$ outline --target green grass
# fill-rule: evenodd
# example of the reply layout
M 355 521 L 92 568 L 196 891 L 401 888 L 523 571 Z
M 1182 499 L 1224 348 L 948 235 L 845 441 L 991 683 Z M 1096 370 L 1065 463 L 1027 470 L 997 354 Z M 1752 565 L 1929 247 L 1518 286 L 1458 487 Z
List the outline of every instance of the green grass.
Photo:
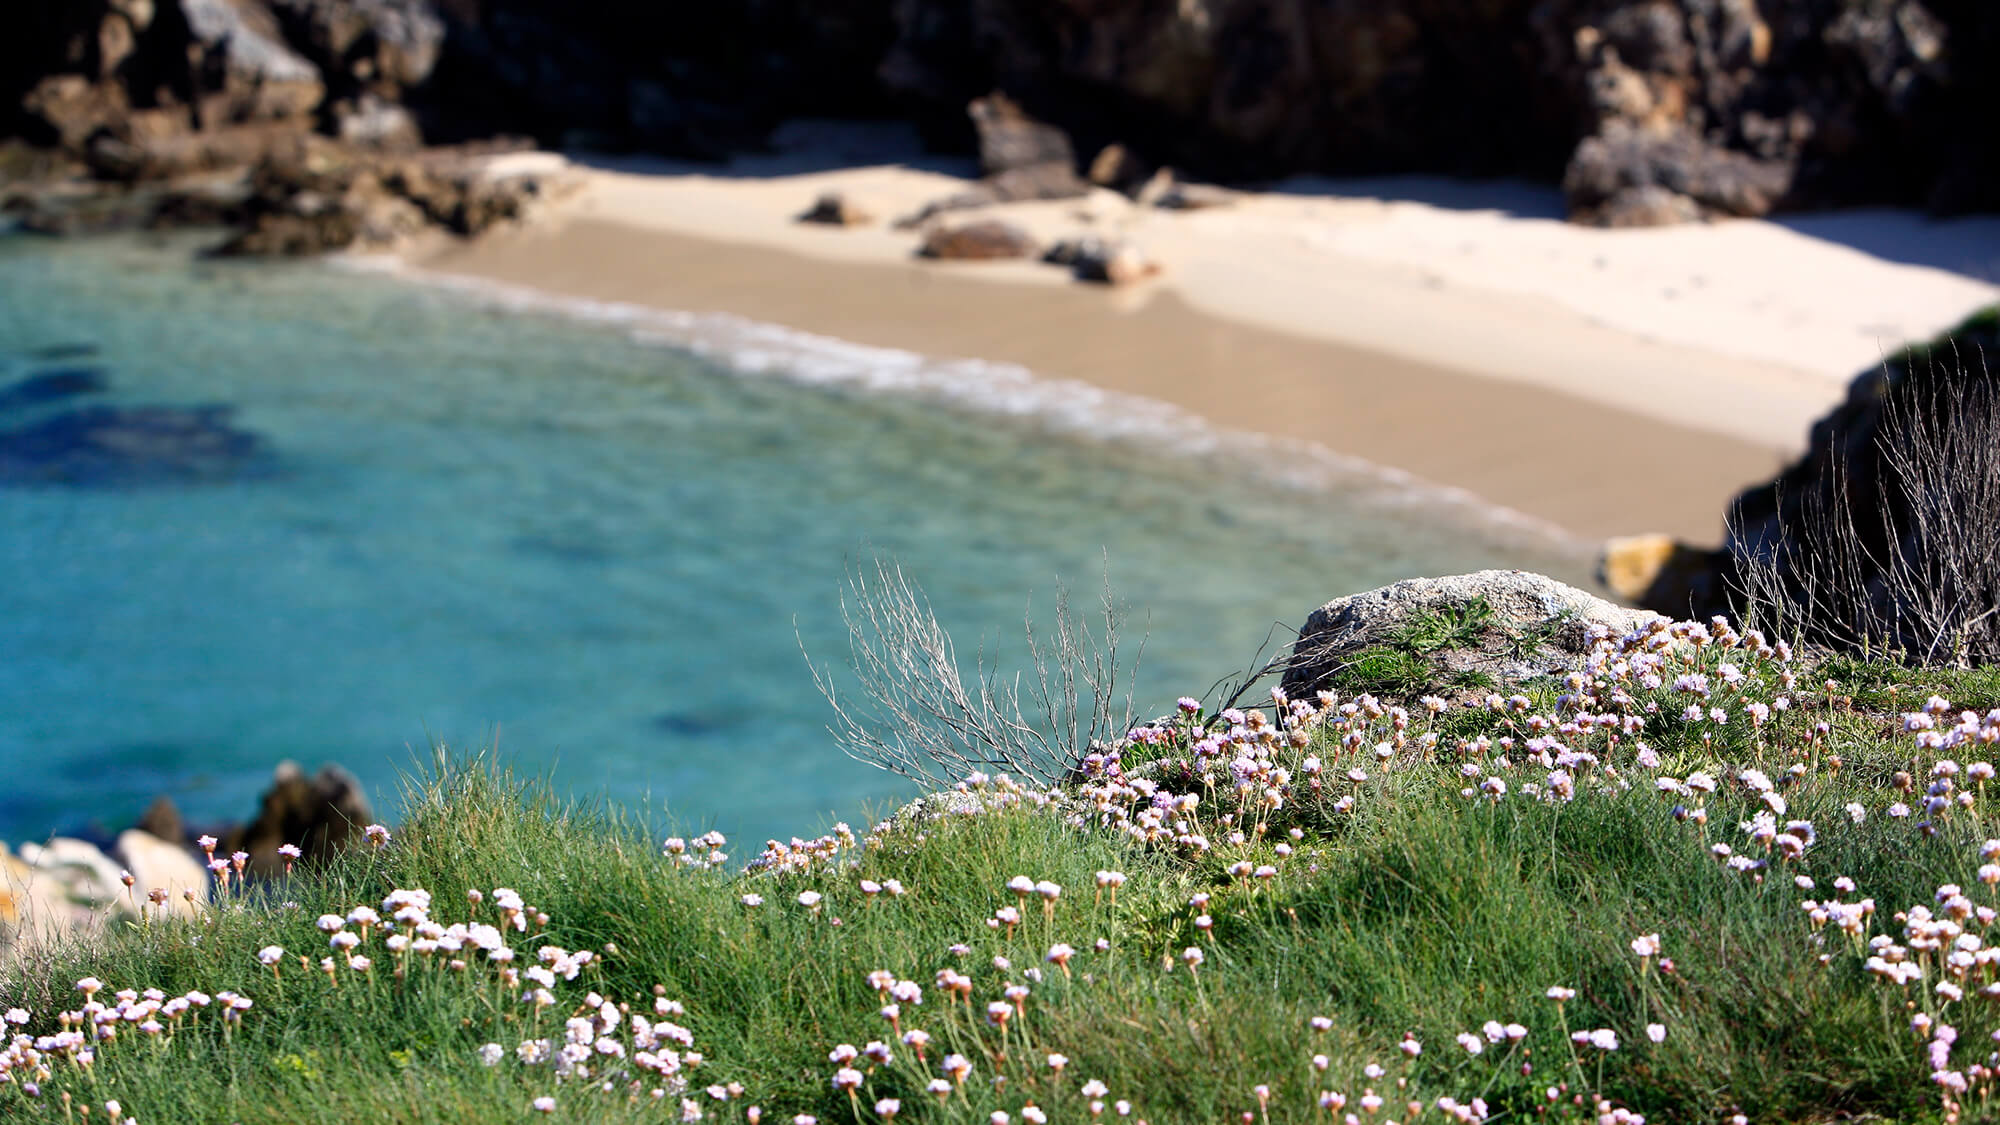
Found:
M 412 781 L 394 841 L 235 896 L 200 922 L 127 923 L 95 945 L 56 950 L 0 981 L 0 1006 L 30 1009 L 29 1035 L 53 1035 L 85 974 L 116 988 L 241 992 L 256 1003 L 233 1027 L 210 1012 L 166 1041 L 125 1026 L 88 1069 L 54 1058 L 29 1098 L 20 1065 L 0 1089 L 0 1119 L 65 1121 L 112 1098 L 143 1122 L 520 1121 L 547 1095 L 565 1120 L 679 1119 L 683 1091 L 626 1061 L 593 1055 L 590 1082 L 513 1060 L 516 1043 L 561 1032 L 589 991 L 649 1013 L 658 992 L 680 1004 L 702 1062 L 677 1074 L 707 1120 L 738 1121 L 756 1104 L 766 1120 L 876 1121 L 875 1099 L 900 1098 L 902 1120 L 979 1122 L 1032 1105 L 1055 1121 L 1090 1121 L 1086 1080 L 1156 1125 L 1234 1120 L 1324 1121 L 1320 1092 L 1340 1092 L 1364 1122 L 1412 1121 L 1404 1101 L 1483 1098 L 1492 1121 L 1598 1120 L 1597 1098 L 1661 1121 L 1945 1120 L 1912 1017 L 1922 1013 L 1959 1030 L 1953 1069 L 1985 1058 L 2000 1006 L 1975 994 L 1995 970 L 1973 967 L 1955 1003 L 1931 990 L 1946 970 L 1921 952 L 1922 984 L 1888 985 L 1864 970 L 1866 936 L 1905 943 L 1897 911 L 1934 905 L 1939 884 L 1961 883 L 1976 906 L 1997 902 L 1976 876 L 1981 841 L 2000 832 L 1978 780 L 1955 775 L 1972 803 L 1935 817 L 1887 815 L 1891 803 L 1919 804 L 1937 758 L 1980 759 L 1980 746 L 1924 751 L 1899 721 L 1933 689 L 1993 700 L 1992 677 L 1848 663 L 1800 674 L 1742 649 L 1680 646 L 1656 691 L 1603 664 L 1590 711 L 1633 715 L 1636 731 L 1578 730 L 1543 689 L 1526 712 L 1467 709 L 1403 716 L 1385 706 L 1312 717 L 1260 744 L 1254 716 L 1214 758 L 1196 746 L 1227 739 L 1227 721 L 1126 753 L 1123 769 L 1051 795 L 991 783 L 958 798 L 964 810 L 905 817 L 859 840 L 758 873 L 676 864 L 661 856 L 661 833 L 615 809 L 568 804 L 482 760 L 460 760 Z M 378 929 L 368 937 L 369 972 L 317 970 L 328 943 L 313 921 L 415 886 L 432 892 L 434 919 L 495 918 L 493 889 L 511 887 L 549 924 L 505 934 L 524 969 L 542 944 L 601 953 L 537 1019 L 484 959 L 459 972 L 413 952 L 400 979 Z M 1749 767 L 1777 781 L 1787 820 L 1811 820 L 1818 837 L 1798 860 L 1781 860 L 1746 833 L 1762 798 L 1735 777 Z M 898 1024 L 931 1033 L 924 1063 L 894 1036 L 867 974 L 879 969 L 923 987 Z M 1525 742 L 1547 737 L 1597 758 L 1570 765 L 1574 800 L 1539 799 L 1527 789 L 1555 785 Z M 880 1039 L 895 1061 L 868 1066 L 857 1102 L 834 1088 L 830 1050 Z M 1877 902 L 1862 938 L 1814 926 L 1801 901 Z M 1707 672 L 1726 722 L 1684 719 L 1675 674 Z M 969 1058 L 973 1075 L 941 1103 L 924 1091 L 951 1051 Z M 1469 1053 L 1454 1040 L 1491 1022 L 1522 1024 L 1527 1037 Z M 1147 785 L 1200 799 L 1147 829 Z M 1010 983 L 1030 990 L 1002 1031 L 984 1017 Z M 1017 874 L 1063 887 L 1050 908 L 1006 888 Z M 1572 1048 L 1570 1031 L 1615 1030 L 1619 1049 Z M 1719 780 L 1715 793 L 1657 791 L 1655 778 Z M 946 967 L 972 978 L 969 1005 L 937 989 Z M 1733 871 L 1710 850 L 1720 842 L 1768 867 Z M 1673 965 L 1635 955 L 1630 942 L 1653 932 Z M 270 943 L 289 951 L 278 978 L 254 956 Z M 1055 941 L 1075 948 L 1066 973 L 1043 957 Z M 1095 883 L 1100 870 L 1127 875 L 1114 900 Z M 1749 703 L 1790 703 L 1753 726 Z M 489 1041 L 508 1052 L 495 1067 L 477 1057 Z M 1374 1114 L 1359 1109 L 1366 1088 L 1388 1099 Z M 1479 794 L 1489 777 L 1508 783 L 1502 800 Z M 1725 659 L 1751 678 L 1722 687 Z M 1989 1120 L 1975 1095 L 1958 1119 Z M 1433 632 L 1460 644 L 1464 619 Z M 908 893 L 865 890 L 896 879 Z

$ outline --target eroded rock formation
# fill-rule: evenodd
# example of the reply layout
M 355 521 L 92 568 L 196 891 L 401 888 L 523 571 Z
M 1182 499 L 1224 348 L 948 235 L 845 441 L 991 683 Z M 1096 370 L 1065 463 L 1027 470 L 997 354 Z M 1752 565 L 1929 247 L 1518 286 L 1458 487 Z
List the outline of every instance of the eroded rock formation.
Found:
M 1978 0 L 1504 0 L 1483 4 L 1195 0 L 1169 5 L 1126 0 L 760 0 L 690 7 L 595 0 L 23 0 L 0 33 L 0 136 L 16 136 L 105 181 L 140 182 L 258 164 L 284 139 L 308 131 L 364 149 L 407 151 L 419 143 L 525 134 L 541 142 L 712 157 L 759 145 L 776 123 L 793 116 L 867 115 L 912 117 L 935 143 L 983 155 L 988 198 L 1050 197 L 1081 190 L 1080 171 L 1129 191 L 1167 164 L 1213 181 L 1245 181 L 1296 172 L 1512 174 L 1563 182 L 1577 219 L 1622 226 L 1850 203 L 1919 204 L 1945 212 L 2000 208 L 2000 151 L 1988 119 L 2000 96 L 2000 7 Z M 0 159 L 0 175 L 49 174 L 43 157 Z

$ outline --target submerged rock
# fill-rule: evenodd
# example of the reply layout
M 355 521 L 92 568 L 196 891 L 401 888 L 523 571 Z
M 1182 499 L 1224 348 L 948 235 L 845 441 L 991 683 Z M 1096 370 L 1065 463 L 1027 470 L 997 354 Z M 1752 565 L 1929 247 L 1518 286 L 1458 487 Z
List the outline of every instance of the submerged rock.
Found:
M 40 406 L 78 396 L 103 392 L 108 385 L 102 370 L 97 368 L 65 368 L 39 373 L 0 388 L 0 412 Z
M 1312 613 L 1303 626 L 1283 674 L 1282 685 L 1287 694 L 1300 698 L 1340 681 L 1340 676 L 1373 654 L 1386 650 L 1426 664 L 1427 679 L 1441 690 L 1458 683 L 1470 688 L 1482 681 L 1505 683 L 1572 669 L 1587 647 L 1593 626 L 1624 634 L 1658 615 L 1623 607 L 1545 576 L 1522 571 L 1488 570 L 1458 576 L 1412 579 L 1331 601 Z
M 263 446 L 258 436 L 229 424 L 229 406 L 101 406 L 69 410 L 23 429 L 0 431 L 0 484 L 47 484 L 117 486 L 218 481 L 237 478 L 251 467 Z

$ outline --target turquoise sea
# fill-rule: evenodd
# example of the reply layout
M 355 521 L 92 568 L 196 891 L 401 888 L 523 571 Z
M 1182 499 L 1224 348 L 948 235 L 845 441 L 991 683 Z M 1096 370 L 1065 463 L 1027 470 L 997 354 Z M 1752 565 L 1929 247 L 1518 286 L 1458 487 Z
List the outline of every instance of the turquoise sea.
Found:
M 1514 565 L 1581 579 L 1577 544 L 1351 464 L 1207 431 L 1185 417 L 975 363 L 938 363 L 734 321 L 571 306 L 334 265 L 204 261 L 189 238 L 62 241 L 0 236 L 0 390 L 54 370 L 88 370 L 105 389 L 72 399 L 0 406 L 0 431 L 17 431 L 86 406 L 226 404 L 264 452 L 244 473 L 205 483 L 0 484 L 0 840 L 127 825 L 156 793 L 170 794 L 196 824 L 248 816 L 276 761 L 345 764 L 393 818 L 395 781 L 436 742 L 483 747 L 577 795 L 670 814 L 688 829 L 721 828 L 743 858 L 765 837 L 809 833 L 909 794 L 908 785 L 840 754 L 800 648 L 839 669 L 847 656 L 838 595 L 849 567 L 891 557 L 927 592 L 963 655 L 1018 660 L 1024 611 L 1045 619 L 1060 581 L 1088 603 L 1106 576 L 1131 613 L 1124 644 L 1145 643 L 1134 703 L 1150 714 L 1248 664 L 1269 631 L 1332 597 L 1412 575 Z

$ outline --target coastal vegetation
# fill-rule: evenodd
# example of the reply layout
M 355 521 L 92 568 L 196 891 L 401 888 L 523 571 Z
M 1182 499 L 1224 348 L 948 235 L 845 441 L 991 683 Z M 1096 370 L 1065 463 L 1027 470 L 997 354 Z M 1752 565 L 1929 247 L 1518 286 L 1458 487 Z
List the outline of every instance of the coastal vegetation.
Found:
M 1663 621 L 1621 633 L 1597 626 L 1573 669 L 1454 697 L 1377 698 L 1337 679 L 1323 694 L 1212 714 L 1196 699 L 1091 751 L 1068 779 L 973 774 L 869 828 L 769 844 L 746 864 L 718 834 L 677 831 L 625 810 L 564 802 L 488 759 L 447 756 L 407 784 L 403 823 L 330 860 L 245 886 L 222 854 L 215 904 L 194 918 L 147 916 L 100 941 L 48 948 L 6 972 L 0 1116 L 22 1120 L 387 1121 L 657 1118 L 718 1121 L 1217 1122 L 1984 1120 L 1990 1113 L 2000 956 L 1987 940 L 2000 900 L 2000 822 L 1984 802 L 2000 732 L 2000 673 L 1799 654 L 1751 630 Z M 1405 634 L 1417 650 L 1482 616 L 1475 606 Z

